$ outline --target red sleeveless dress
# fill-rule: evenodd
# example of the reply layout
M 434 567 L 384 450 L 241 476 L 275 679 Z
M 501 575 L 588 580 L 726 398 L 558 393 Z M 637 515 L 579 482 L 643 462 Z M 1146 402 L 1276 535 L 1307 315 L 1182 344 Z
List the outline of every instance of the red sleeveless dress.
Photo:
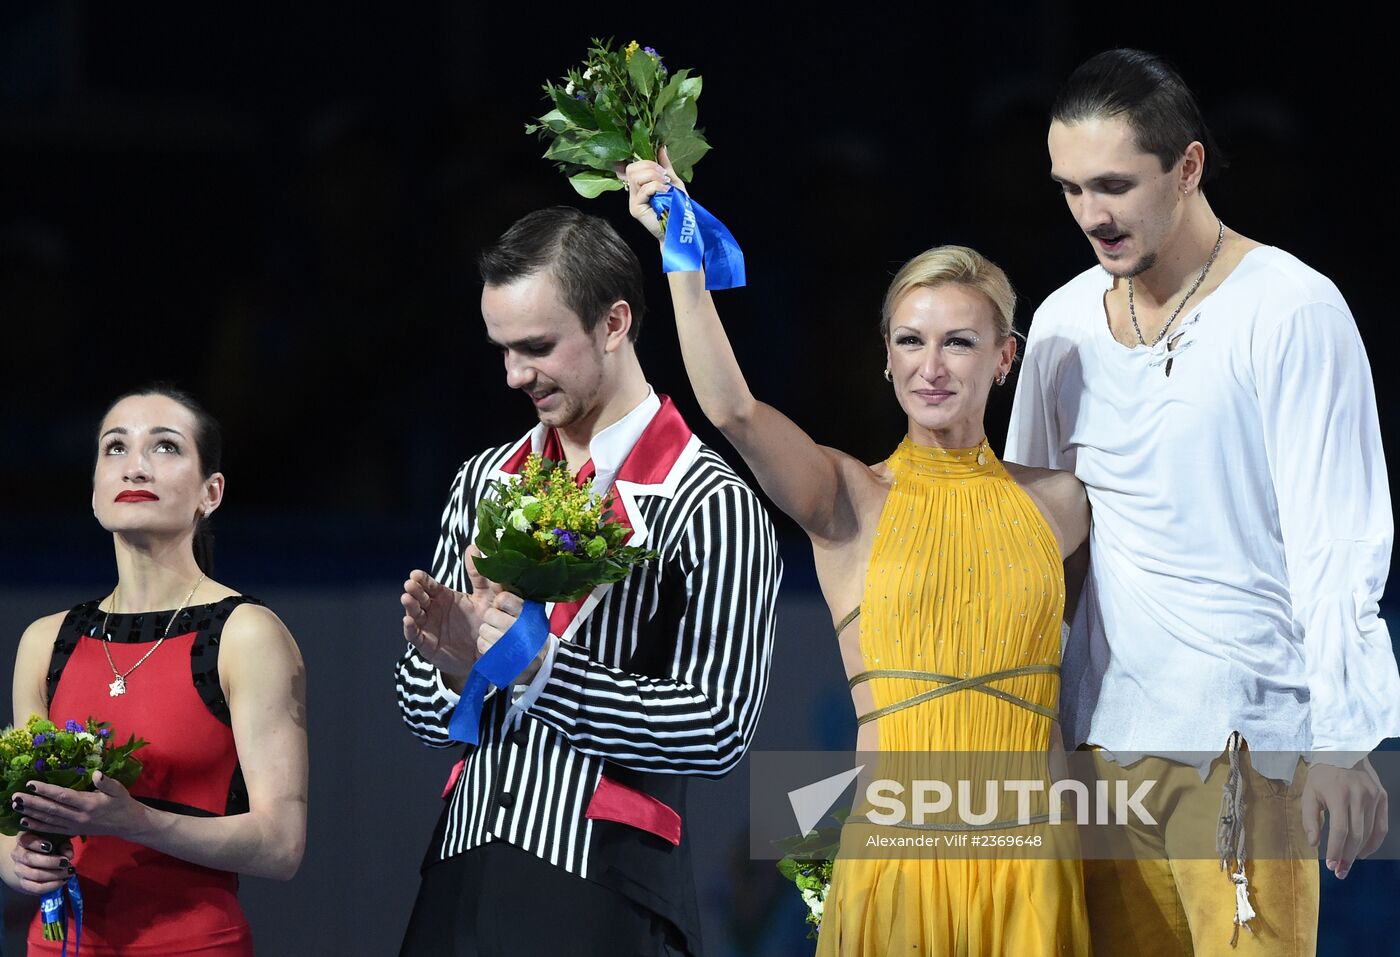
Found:
M 133 734 L 150 742 L 136 753 L 144 768 L 130 793 L 153 808 L 199 816 L 217 816 L 247 812 L 248 804 L 218 670 L 219 643 L 226 620 L 240 604 L 259 602 L 244 595 L 183 609 L 163 644 L 127 678 L 126 694 L 113 698 L 108 691 L 114 677 L 103 647 L 104 615 L 93 600 L 69 611 L 56 638 L 47 679 L 50 719 L 61 725 L 69 719 L 108 721 L 119 743 Z M 73 839 L 73 857 L 84 900 L 81 955 L 125 955 L 129 957 L 247 957 L 253 953 L 250 929 L 237 900 L 237 874 L 195 865 L 114 836 Z M 118 672 L 126 672 L 159 641 L 174 611 L 112 616 L 106 628 L 112 660 Z M 31 955 L 59 955 L 61 942 L 44 940 L 37 914 L 27 940 Z

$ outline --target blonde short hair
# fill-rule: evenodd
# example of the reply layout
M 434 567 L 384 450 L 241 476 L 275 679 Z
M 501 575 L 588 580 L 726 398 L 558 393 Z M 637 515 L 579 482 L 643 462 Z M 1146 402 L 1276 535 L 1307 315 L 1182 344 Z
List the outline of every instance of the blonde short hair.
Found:
M 892 314 L 900 300 L 906 295 L 918 288 L 934 288 L 946 284 L 957 284 L 980 292 L 993 304 L 999 343 L 1012 335 L 1016 298 L 1016 294 L 1004 270 L 972 248 L 955 245 L 946 245 L 929 249 L 907 262 L 894 277 L 886 293 L 882 307 L 880 329 L 882 337 L 888 338 Z

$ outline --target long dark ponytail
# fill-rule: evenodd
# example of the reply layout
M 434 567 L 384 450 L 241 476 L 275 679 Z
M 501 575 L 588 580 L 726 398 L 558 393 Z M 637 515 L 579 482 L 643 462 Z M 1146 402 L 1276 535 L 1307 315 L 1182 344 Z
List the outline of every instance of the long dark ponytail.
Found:
M 202 475 L 206 478 L 221 470 L 222 448 L 222 432 L 218 421 L 188 392 L 170 383 L 156 382 L 144 387 L 132 390 L 116 398 L 108 407 L 101 420 L 118 404 L 128 398 L 151 395 L 165 397 L 181 405 L 194 417 L 196 426 L 194 441 Z M 192 544 L 194 557 L 201 572 L 210 577 L 214 575 L 214 537 L 209 516 L 205 515 L 197 521 Z

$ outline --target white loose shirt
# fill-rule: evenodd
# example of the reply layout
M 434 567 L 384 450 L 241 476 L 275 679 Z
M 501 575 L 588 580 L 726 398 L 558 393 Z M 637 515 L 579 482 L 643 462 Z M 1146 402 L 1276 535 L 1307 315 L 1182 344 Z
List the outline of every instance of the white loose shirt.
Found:
M 1250 251 L 1220 286 L 1184 315 L 1174 349 L 1121 346 L 1109 331 L 1104 302 L 1113 277 L 1095 266 L 1053 293 L 1036 313 L 1016 394 L 1005 458 L 1025 465 L 1071 470 L 1083 481 L 1092 507 L 1089 573 L 1065 649 L 1060 700 L 1067 747 L 1087 742 L 1116 753 L 1221 752 L 1231 731 L 1239 730 L 1254 751 L 1370 751 L 1383 738 L 1400 734 L 1400 674 L 1378 603 L 1389 566 L 1393 524 L 1370 368 L 1353 319 L 1335 284 L 1281 249 L 1262 247 Z M 1280 759 L 1266 773 L 1287 777 L 1289 762 Z

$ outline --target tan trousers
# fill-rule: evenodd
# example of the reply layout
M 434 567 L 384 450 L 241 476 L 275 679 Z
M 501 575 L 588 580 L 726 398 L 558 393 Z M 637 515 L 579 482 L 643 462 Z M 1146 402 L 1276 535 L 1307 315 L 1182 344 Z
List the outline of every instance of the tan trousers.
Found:
M 1125 769 L 1101 758 L 1096 761 L 1101 779 L 1127 782 L 1130 793 L 1143 781 L 1153 780 L 1151 807 L 1158 826 L 1134 825 L 1128 837 L 1134 859 L 1084 860 L 1085 893 L 1093 945 L 1096 957 L 1177 957 L 1181 955 L 1252 955 L 1278 957 L 1315 954 L 1320 874 L 1317 851 L 1308 844 L 1301 820 L 1300 801 L 1307 770 L 1301 763 L 1290 785 L 1265 778 L 1248 769 L 1245 773 L 1248 896 L 1257 916 L 1240 929 L 1235 943 L 1236 888 L 1212 854 L 1229 762 L 1218 759 L 1204 784 L 1195 768 L 1158 758 L 1146 758 Z

